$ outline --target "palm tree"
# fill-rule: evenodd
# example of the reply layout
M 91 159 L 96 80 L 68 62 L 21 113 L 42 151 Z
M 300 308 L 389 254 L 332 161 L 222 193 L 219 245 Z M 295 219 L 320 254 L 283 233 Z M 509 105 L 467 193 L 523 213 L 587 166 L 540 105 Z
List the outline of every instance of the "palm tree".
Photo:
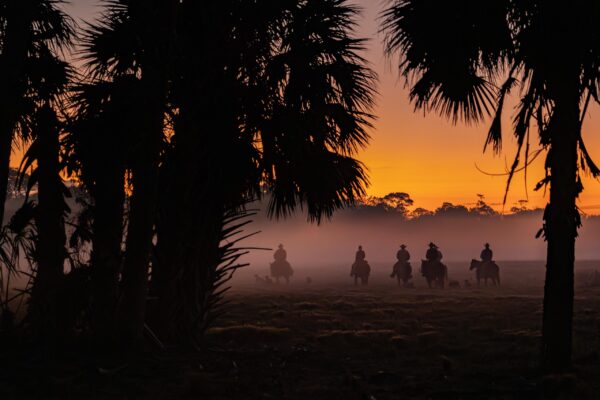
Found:
M 0 5 L 0 160 L 0 224 L 3 220 L 9 172 L 10 156 L 16 133 L 20 133 L 24 138 L 28 136 L 29 120 L 35 108 L 32 97 L 36 90 L 31 85 L 35 83 L 35 75 L 40 73 L 38 62 L 47 50 L 57 50 L 64 49 L 71 39 L 73 27 L 71 22 L 60 9 L 61 0 L 1 0 Z
M 351 37 L 357 10 L 341 0 L 287 0 L 274 3 L 267 1 L 250 2 L 240 1 L 205 4 L 183 0 L 178 27 L 179 71 L 173 85 L 172 100 L 177 113 L 174 119 L 174 134 L 165 157 L 161 178 L 163 185 L 158 227 L 158 265 L 153 270 L 153 283 L 161 299 L 167 337 L 194 343 L 209 318 L 211 304 L 209 300 L 215 286 L 215 271 L 219 264 L 219 242 L 226 214 L 261 194 L 264 187 L 271 192 L 270 214 L 283 217 L 305 205 L 310 219 L 318 221 L 363 195 L 366 178 L 362 165 L 352 157 L 356 150 L 366 144 L 372 103 L 374 75 L 359 54 L 364 41 Z
M 115 0 L 106 3 L 107 10 L 103 18 L 95 25 L 88 29 L 84 53 L 88 63 L 90 78 L 111 81 L 124 76 L 135 77 L 140 83 L 132 88 L 137 91 L 134 95 L 139 100 L 138 109 L 144 110 L 137 123 L 131 138 L 132 142 L 131 157 L 128 165 L 131 172 L 132 193 L 130 199 L 129 222 L 126 239 L 126 251 L 123 262 L 121 286 L 122 291 L 117 309 L 120 336 L 125 344 L 138 344 L 144 328 L 150 254 L 154 229 L 157 197 L 158 171 L 161 149 L 164 137 L 164 125 L 168 87 L 168 73 L 177 1 Z
M 501 122 L 504 100 L 515 87 L 520 87 L 520 100 L 514 119 L 514 134 L 517 139 L 518 151 L 509 178 L 509 183 L 522 157 L 529 162 L 529 131 L 537 127 L 540 143 L 547 150 L 546 177 L 537 187 L 550 185 L 550 198 L 544 214 L 543 234 L 548 243 L 543 325 L 543 366 L 550 372 L 563 371 L 570 366 L 572 349 L 573 287 L 575 240 L 580 221 L 576 200 L 582 189 L 580 174 L 586 168 L 596 177 L 600 172 L 587 153 L 581 134 L 582 123 L 590 100 L 598 101 L 597 89 L 600 82 L 600 31 L 596 23 L 600 15 L 600 5 L 583 1 L 571 2 L 567 8 L 557 3 L 538 0 L 519 0 L 440 2 L 429 0 L 393 0 L 383 13 L 383 28 L 387 52 L 390 56 L 399 54 L 400 70 L 410 87 L 410 97 L 416 107 L 442 114 L 454 120 L 479 121 L 490 111 L 494 116 L 485 146 L 492 145 L 497 153 L 501 148 Z
M 67 89 L 71 79 L 71 68 L 51 48 L 39 48 L 36 57 L 28 60 L 29 65 L 36 67 L 29 73 L 30 87 L 36 91 L 29 94 L 35 107 L 30 122 L 30 128 L 32 143 L 25 155 L 21 169 L 25 171 L 35 164 L 34 170 L 28 183 L 29 190 L 36 183 L 38 188 L 37 203 L 35 207 L 34 219 L 37 230 L 37 237 L 35 249 L 35 272 L 28 311 L 28 317 L 35 335 L 52 340 L 62 338 L 71 326 L 64 309 L 65 305 L 61 300 L 64 294 L 64 266 L 67 255 L 66 247 L 65 217 L 69 209 L 65 201 L 67 190 L 60 176 L 61 167 L 60 158 L 60 140 L 62 133 L 62 124 L 57 114 L 61 107 L 61 98 Z
M 125 217 L 126 184 L 125 177 L 133 146 L 132 139 L 137 129 L 137 123 L 143 116 L 144 110 L 139 106 L 144 103 L 135 96 L 141 93 L 139 80 L 133 75 L 116 76 L 112 81 L 98 81 L 78 85 L 72 92 L 73 117 L 69 126 L 67 136 L 63 143 L 68 157 L 67 166 L 70 172 L 80 180 L 92 200 L 89 211 L 91 216 L 90 240 L 93 245 L 90 262 L 91 272 L 91 312 L 93 332 L 96 336 L 98 345 L 109 346 L 114 343 L 116 331 L 115 317 L 118 295 L 118 278 L 122 263 L 122 251 Z

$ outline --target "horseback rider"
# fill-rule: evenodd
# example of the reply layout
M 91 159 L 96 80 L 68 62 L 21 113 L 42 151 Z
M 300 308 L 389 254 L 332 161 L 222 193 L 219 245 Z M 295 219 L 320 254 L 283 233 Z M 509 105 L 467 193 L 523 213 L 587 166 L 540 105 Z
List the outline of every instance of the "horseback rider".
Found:
M 287 251 L 283 248 L 283 244 L 279 244 L 277 249 L 273 255 L 274 261 L 271 265 L 271 274 L 275 279 L 278 284 L 280 276 L 285 279 L 286 283 L 289 283 L 289 278 L 293 275 L 293 271 L 290 264 L 287 261 Z
M 274 254 L 274 258 L 276 262 L 283 262 L 287 260 L 287 252 L 284 250 L 283 245 L 284 244 L 279 244 L 278 246 L 278 250 L 276 250 Z
M 482 262 L 491 262 L 493 259 L 493 252 L 490 247 L 489 243 L 485 243 L 485 247 L 482 251 L 480 255 Z
M 370 267 L 365 259 L 366 255 L 362 247 L 359 244 L 358 250 L 355 255 L 355 261 L 352 266 L 350 275 L 354 277 L 355 286 L 358 282 L 359 277 L 362 285 L 367 285 L 370 272 Z
M 396 255 L 398 261 L 402 262 L 403 263 L 407 263 L 410 259 L 410 254 L 406 249 L 407 246 L 404 244 L 402 244 Z
M 393 268 L 391 276 L 392 278 L 396 277 L 399 285 L 407 287 L 409 279 L 412 277 L 412 268 L 409 263 L 410 257 L 410 253 L 406 249 L 407 245 L 402 244 L 396 255 L 397 261 Z
M 355 262 L 360 262 L 365 260 L 366 256 L 366 255 L 361 245 L 358 246 L 358 250 L 356 253 L 355 258 Z
M 426 253 L 426 257 L 427 261 L 434 262 L 441 262 L 443 256 L 441 252 L 438 247 L 432 242 L 430 242 L 429 247 L 429 248 Z

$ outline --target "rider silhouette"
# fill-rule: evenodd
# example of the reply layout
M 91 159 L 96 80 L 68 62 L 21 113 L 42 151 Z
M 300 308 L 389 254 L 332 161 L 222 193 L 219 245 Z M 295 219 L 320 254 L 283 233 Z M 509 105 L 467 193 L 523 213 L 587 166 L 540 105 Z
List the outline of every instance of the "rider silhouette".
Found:
M 441 252 L 437 246 L 433 243 L 432 242 L 429 244 L 429 248 L 426 253 L 426 259 L 429 261 L 441 261 L 441 260 L 443 256 Z
M 410 254 L 406 249 L 407 246 L 403 244 L 402 244 L 396 255 L 398 261 L 403 262 L 408 262 L 410 259 Z
M 358 247 L 358 251 L 356 252 L 355 259 L 356 262 L 360 261 L 364 261 L 366 257 L 366 255 L 362 248 L 363 247 L 359 245 Z
M 286 261 L 287 257 L 287 253 L 283 248 L 283 244 L 279 244 L 278 246 L 278 250 L 275 251 L 274 256 L 275 261 L 282 262 L 282 261 Z
M 492 261 L 493 257 L 493 252 L 490 248 L 490 247 L 489 243 L 485 243 L 485 247 L 482 251 L 480 255 L 481 260 L 484 262 L 488 262 Z

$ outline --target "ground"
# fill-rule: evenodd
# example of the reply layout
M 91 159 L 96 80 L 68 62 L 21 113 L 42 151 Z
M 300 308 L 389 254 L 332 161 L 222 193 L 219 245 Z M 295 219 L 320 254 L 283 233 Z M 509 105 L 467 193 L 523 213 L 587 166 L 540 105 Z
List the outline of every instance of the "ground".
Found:
M 542 307 L 542 284 L 543 270 L 540 266 L 505 263 L 503 287 L 464 288 L 464 280 L 469 278 L 468 272 L 450 274 L 462 283 L 460 289 L 426 290 L 420 276 L 415 279 L 416 289 L 403 289 L 393 286 L 392 281 L 381 272 L 369 287 L 335 284 L 329 279 L 321 285 L 296 283 L 289 286 L 245 285 L 231 292 L 230 311 L 207 336 L 214 357 L 205 367 L 207 371 L 222 371 L 193 386 L 195 393 L 209 398 L 304 399 L 529 399 L 539 397 L 543 386 L 552 395 L 575 390 L 575 399 L 600 398 L 600 289 L 579 287 L 577 291 L 574 330 L 574 370 L 572 374 L 556 377 L 542 377 L 538 369 Z
M 9 374 L 0 377 L 0 393 L 13 394 L 5 398 L 21 398 L 15 393 L 28 393 L 31 398 L 61 398 L 239 399 L 360 399 L 373 400 L 396 399 L 540 399 L 544 389 L 548 398 L 600 399 L 600 288 L 584 286 L 590 267 L 579 268 L 574 327 L 574 367 L 571 374 L 543 377 L 538 368 L 542 306 L 543 264 L 503 263 L 503 287 L 464 287 L 464 279 L 472 279 L 466 267 L 450 264 L 450 278 L 461 282 L 460 289 L 425 289 L 423 279 L 416 274 L 414 289 L 396 287 L 385 265 L 374 265 L 372 283 L 367 287 L 354 287 L 345 267 L 324 272 L 317 269 L 302 271 L 298 268 L 290 285 L 270 285 L 254 283 L 250 271 L 240 274 L 229 294 L 228 311 L 207 334 L 205 349 L 190 361 L 153 355 L 148 363 L 132 364 L 105 371 L 87 365 L 47 371 L 43 382 L 22 378 L 27 390 Z M 309 272 L 312 283 L 305 282 Z

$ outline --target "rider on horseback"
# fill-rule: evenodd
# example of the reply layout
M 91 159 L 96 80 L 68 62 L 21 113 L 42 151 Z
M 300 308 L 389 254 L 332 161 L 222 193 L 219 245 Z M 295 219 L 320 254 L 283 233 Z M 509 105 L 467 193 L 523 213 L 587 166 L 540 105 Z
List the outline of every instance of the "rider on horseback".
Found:
M 366 255 L 362 247 L 363 246 L 359 246 L 357 251 L 355 255 L 355 261 L 352 266 L 350 275 L 354 277 L 355 284 L 358 284 L 358 279 L 360 278 L 362 284 L 365 285 L 368 283 L 368 279 L 370 272 L 370 267 L 365 259 Z
M 493 252 L 490 248 L 490 247 L 489 243 L 485 243 L 485 247 L 482 251 L 480 255 L 481 260 L 484 262 L 491 262 L 493 259 Z
M 290 264 L 287 261 L 287 252 L 283 249 L 283 244 L 279 244 L 277 249 L 273 255 L 274 261 L 271 265 L 271 275 L 275 278 L 277 283 L 279 283 L 279 278 L 281 277 L 285 279 L 286 283 L 289 283 L 289 278 L 293 275 L 293 271 Z
M 355 262 L 365 261 L 366 255 L 361 245 L 358 246 L 358 250 L 356 253 L 355 258 Z
M 441 262 L 443 256 L 441 252 L 438 247 L 432 242 L 430 242 L 429 247 L 429 248 L 426 253 L 426 259 L 431 262 L 436 261 Z
M 397 252 L 396 257 L 398 261 L 394 264 L 393 269 L 391 276 L 392 278 L 396 277 L 399 285 L 407 287 L 409 281 L 412 276 L 412 268 L 409 262 L 410 258 L 410 253 L 406 249 L 406 245 L 402 244 Z
M 282 262 L 287 261 L 287 252 L 284 250 L 283 245 L 284 244 L 279 244 L 278 246 L 278 250 L 275 251 L 274 256 L 274 260 L 278 262 Z
M 443 255 L 437 246 L 431 242 L 426 253 L 426 260 L 423 260 L 421 267 L 421 273 L 426 279 L 429 287 L 431 288 L 432 284 L 437 287 L 443 288 L 447 277 L 447 267 L 441 262 Z
M 409 261 L 410 259 L 410 254 L 406 249 L 407 246 L 403 244 L 402 244 L 396 255 L 398 261 L 405 263 Z

